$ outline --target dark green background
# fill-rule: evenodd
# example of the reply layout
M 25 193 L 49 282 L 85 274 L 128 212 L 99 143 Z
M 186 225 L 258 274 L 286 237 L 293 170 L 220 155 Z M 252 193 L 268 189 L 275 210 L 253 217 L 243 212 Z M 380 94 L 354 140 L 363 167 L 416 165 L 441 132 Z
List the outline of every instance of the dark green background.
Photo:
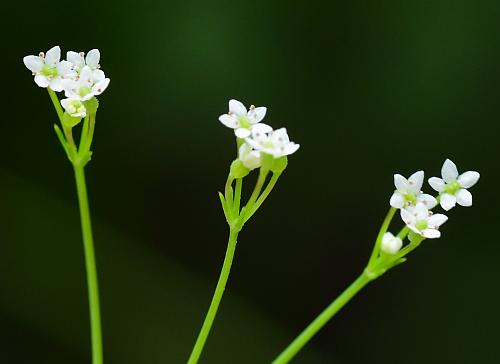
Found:
M 0 132 L 0 363 L 90 363 L 85 275 L 73 175 L 51 128 L 57 118 L 45 91 L 35 85 L 21 58 L 59 44 L 64 51 L 100 48 L 103 68 L 112 81 L 102 98 L 94 144 L 94 158 L 87 169 L 101 287 L 106 363 L 122 364 L 184 363 L 202 322 L 223 260 L 227 231 L 216 193 L 222 189 L 234 151 L 232 132 L 217 121 L 231 97 L 269 109 L 266 121 L 276 127 L 286 126 L 293 140 L 301 144 L 273 194 L 241 234 L 230 282 L 201 363 L 266 364 L 363 269 L 393 189 L 392 175 L 424 169 L 427 177 L 438 174 L 444 158 L 452 158 L 461 170 L 479 170 L 481 182 L 473 188 L 474 207 L 453 209 L 439 241 L 426 241 L 404 264 L 363 290 L 312 342 L 294 361 L 300 363 L 497 363 L 500 359 L 500 290 L 499 192 L 500 2 L 496 1 L 245 1 L 176 1 L 149 2 L 11 2 L 2 4 L 2 108 Z

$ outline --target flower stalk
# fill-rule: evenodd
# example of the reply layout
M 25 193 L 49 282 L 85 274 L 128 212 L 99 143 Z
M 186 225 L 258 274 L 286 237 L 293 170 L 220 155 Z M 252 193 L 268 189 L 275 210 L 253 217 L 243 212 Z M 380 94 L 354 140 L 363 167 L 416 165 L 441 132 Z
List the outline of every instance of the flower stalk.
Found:
M 91 336 L 92 356 L 92 364 L 103 364 L 103 351 L 100 306 L 97 269 L 95 255 L 90 213 L 84 168 L 90 159 L 91 154 L 90 150 L 93 136 L 95 121 L 95 113 L 85 116 L 83 124 L 78 149 L 73 138 L 72 126 L 68 124 L 66 120 L 68 115 L 62 111 L 56 94 L 49 87 L 48 91 L 55 108 L 60 120 L 64 132 L 64 136 L 57 125 L 55 125 L 55 131 L 73 167 L 75 178 L 80 214 L 87 280 Z
M 219 192 L 219 197 L 229 228 L 229 240 L 223 265 L 211 303 L 196 341 L 188 360 L 188 364 L 197 364 L 201 355 L 217 313 L 229 276 L 235 252 L 238 235 L 244 225 L 262 205 L 274 187 L 279 177 L 287 166 L 287 155 L 294 153 L 300 146 L 290 141 L 284 128 L 275 131 L 269 126 L 260 122 L 265 116 L 267 108 L 251 106 L 249 111 L 241 102 L 234 100 L 229 100 L 229 113 L 218 117 L 222 124 L 234 130 L 238 154 L 238 158 L 232 162 L 224 190 L 224 194 Z M 259 169 L 259 174 L 254 189 L 245 206 L 240 209 L 243 180 L 253 169 Z M 266 185 L 267 178 L 271 172 L 273 174 Z

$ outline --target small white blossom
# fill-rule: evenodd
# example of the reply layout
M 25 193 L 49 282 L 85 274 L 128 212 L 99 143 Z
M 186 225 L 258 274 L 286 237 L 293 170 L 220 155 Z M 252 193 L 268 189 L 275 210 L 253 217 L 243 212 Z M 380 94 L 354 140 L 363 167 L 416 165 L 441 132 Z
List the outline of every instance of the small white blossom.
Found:
M 78 80 L 63 80 L 63 87 L 67 98 L 77 99 L 81 101 L 85 101 L 90 99 L 95 96 L 99 95 L 108 87 L 110 80 L 109 78 L 105 78 L 104 73 L 98 75 L 97 78 L 89 66 L 84 66 L 81 70 Z
M 403 244 L 401 239 L 398 237 L 389 232 L 386 232 L 383 237 L 382 239 L 381 246 L 381 250 L 386 253 L 392 255 L 396 254 L 401 248 Z
M 239 101 L 232 99 L 229 102 L 229 112 L 220 116 L 219 121 L 228 127 L 234 129 L 235 135 L 239 138 L 245 138 L 250 136 L 253 128 L 256 124 L 260 125 L 268 132 L 272 130 L 270 126 L 260 123 L 264 118 L 267 111 L 267 107 L 256 107 L 252 105 L 248 111 L 244 105 Z
M 72 63 L 73 67 L 72 68 L 78 77 L 79 73 L 80 74 L 83 67 L 88 66 L 92 71 L 93 77 L 95 82 L 99 82 L 97 81 L 105 78 L 104 72 L 100 68 L 100 51 L 97 49 L 92 49 L 86 54 L 83 52 L 78 53 L 73 51 L 67 51 L 67 60 Z
M 247 169 L 252 170 L 261 167 L 261 154 L 259 151 L 253 150 L 251 146 L 247 143 L 243 143 L 239 149 L 239 159 Z
M 399 174 L 394 174 L 394 182 L 396 189 L 390 200 L 390 205 L 395 208 L 401 209 L 407 206 L 414 205 L 420 202 L 426 205 L 427 208 L 431 209 L 437 205 L 436 199 L 431 195 L 422 193 L 421 189 L 423 184 L 424 176 L 424 171 L 418 171 L 414 173 L 407 179 L 403 176 Z
M 259 124 L 252 127 L 252 137 L 244 140 L 254 149 L 273 156 L 274 158 L 278 158 L 284 156 L 292 154 L 299 149 L 300 145 L 290 141 L 285 128 L 281 128 L 274 131 L 268 131 L 263 125 Z
M 86 116 L 86 109 L 82 102 L 78 99 L 72 98 L 69 98 L 61 100 L 61 104 L 67 113 L 71 115 L 73 117 L 80 117 L 82 118 Z
M 72 77 L 73 73 L 71 63 L 67 61 L 60 61 L 61 50 L 59 46 L 55 46 L 46 52 L 46 54 L 40 52 L 39 56 L 32 55 L 26 56 L 22 59 L 25 65 L 33 74 L 35 83 L 40 87 L 46 88 L 49 87 L 54 91 L 58 92 L 63 90 L 63 81 L 65 78 Z
M 457 203 L 462 206 L 472 206 L 472 194 L 467 189 L 471 187 L 477 183 L 480 177 L 479 173 L 475 171 L 468 171 L 459 175 L 456 165 L 451 160 L 446 159 L 441 170 L 442 178 L 433 177 L 429 179 L 429 183 L 433 189 L 440 193 L 440 203 L 443 209 L 447 211 L 454 207 Z
M 410 206 L 401 210 L 401 217 L 408 227 L 409 228 L 416 233 L 426 238 L 439 238 L 441 235 L 439 228 L 443 223 L 447 221 L 448 217 L 443 214 L 432 214 L 424 203 L 419 202 L 414 206 Z
M 73 64 L 74 68 L 79 73 L 84 66 L 89 66 L 93 71 L 100 68 L 100 53 L 98 49 L 93 49 L 88 52 L 86 56 L 84 52 L 80 52 L 80 53 L 72 51 L 67 51 L 67 60 Z

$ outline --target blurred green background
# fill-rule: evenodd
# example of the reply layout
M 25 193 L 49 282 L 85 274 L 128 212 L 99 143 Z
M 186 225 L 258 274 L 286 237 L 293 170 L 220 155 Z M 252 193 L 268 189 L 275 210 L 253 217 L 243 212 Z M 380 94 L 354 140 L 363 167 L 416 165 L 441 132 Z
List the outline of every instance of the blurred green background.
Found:
M 439 241 L 427 241 L 402 265 L 362 291 L 297 357 L 295 363 L 495 363 L 500 361 L 500 283 L 498 221 L 500 56 L 500 2 L 496 1 L 204 1 L 126 1 L 85 3 L 11 2 L 2 3 L 2 67 L 4 74 L 0 153 L 0 363 L 89 363 L 89 337 L 84 264 L 73 174 L 51 128 L 57 118 L 45 90 L 36 87 L 21 58 L 60 44 L 63 51 L 101 49 L 101 67 L 112 80 L 109 89 L 102 95 L 94 146 L 94 158 L 87 170 L 101 288 L 106 363 L 185 363 L 202 322 L 216 282 L 226 246 L 227 231 L 216 192 L 222 189 L 234 151 L 233 133 L 218 122 L 230 98 L 269 108 L 266 121 L 275 127 L 286 126 L 292 139 L 301 144 L 272 195 L 242 232 L 228 288 L 201 363 L 269 363 L 304 326 L 360 273 L 366 262 L 393 189 L 392 175 L 424 169 L 427 177 L 438 175 L 444 158 L 455 160 L 460 170 L 478 170 L 483 177 L 473 189 L 474 207 L 453 209 Z

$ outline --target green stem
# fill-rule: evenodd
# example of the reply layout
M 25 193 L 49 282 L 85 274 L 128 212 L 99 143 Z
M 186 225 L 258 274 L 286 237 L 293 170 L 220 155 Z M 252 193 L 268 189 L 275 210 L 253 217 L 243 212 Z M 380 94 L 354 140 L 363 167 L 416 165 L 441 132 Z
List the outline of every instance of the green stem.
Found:
M 384 234 L 386 233 L 392 219 L 397 209 L 393 207 L 391 207 L 384 220 L 379 232 L 373 249 L 368 263 L 368 267 L 372 266 L 378 255 Z
M 277 181 L 280 176 L 280 173 L 273 173 L 273 174 L 268 184 L 253 206 L 252 205 L 250 209 L 245 215 L 245 222 L 254 214 L 266 199 L 274 187 Z
M 243 222 L 246 222 L 249 218 L 249 213 L 251 212 L 256 201 L 259 196 L 266 179 L 267 176 L 269 172 L 269 170 L 265 170 L 261 168 L 259 174 L 257 181 L 251 196 L 250 197 L 247 203 L 243 209 L 242 208 L 241 218 Z
M 193 364 L 197 363 L 202 352 L 212 326 L 219 306 L 228 280 L 237 242 L 238 230 L 231 227 L 230 232 L 228 245 L 225 256 L 223 265 L 215 291 L 208 311 L 194 347 L 188 361 L 188 364 Z
M 241 199 L 242 183 L 243 179 L 242 178 L 238 178 L 237 180 L 236 178 L 236 187 L 235 191 L 234 196 L 233 216 L 238 216 L 239 214 L 240 205 Z
M 84 167 L 78 164 L 74 164 L 74 168 L 80 211 L 82 232 L 84 248 L 87 278 L 91 329 L 92 355 L 92 364 L 103 364 L 103 358 L 101 324 L 99 298 L 97 272 L 95 258 L 92 232 L 85 178 Z
M 233 212 L 232 214 L 233 208 L 233 193 L 232 184 L 234 180 L 230 173 L 226 181 L 225 190 L 225 197 L 228 208 L 229 208 L 229 212 L 231 216 L 232 219 L 233 217 Z
M 274 364 L 284 364 L 289 362 L 330 319 L 354 296 L 371 280 L 364 272 L 339 296 L 311 322 L 293 342 L 271 363 Z
M 48 87 L 47 89 L 50 97 L 55 108 L 59 119 L 62 125 L 62 121 L 64 112 L 60 103 L 59 99 L 54 91 Z

